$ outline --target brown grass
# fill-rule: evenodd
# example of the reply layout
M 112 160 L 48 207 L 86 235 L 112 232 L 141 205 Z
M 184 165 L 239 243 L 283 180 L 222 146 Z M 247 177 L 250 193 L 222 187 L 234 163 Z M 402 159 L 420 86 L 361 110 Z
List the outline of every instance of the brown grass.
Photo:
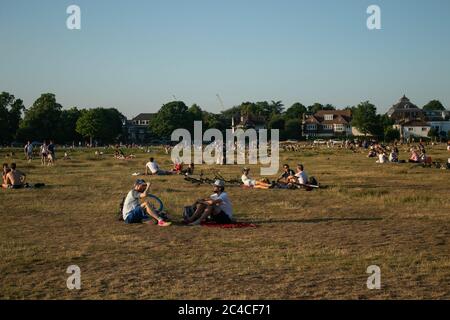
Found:
M 214 229 L 176 225 L 169 228 L 144 225 L 126 225 L 114 219 L 118 204 L 133 183 L 132 172 L 141 171 L 148 155 L 139 152 L 136 160 L 121 162 L 110 158 L 95 161 L 91 152 L 74 152 L 72 161 L 59 161 L 55 167 L 41 167 L 36 159 L 31 165 L 22 160 L 15 161 L 28 175 L 30 182 L 44 182 L 48 186 L 42 189 L 20 190 L 1 190 L 0 195 L 0 298 L 9 299 L 244 299 L 414 299 L 450 299 L 450 178 L 450 171 L 417 167 L 410 164 L 380 165 L 360 154 L 354 154 L 345 150 L 309 150 L 304 152 L 281 154 L 282 162 L 304 163 L 308 172 L 330 187 L 312 192 L 277 190 L 243 190 L 236 187 L 228 189 L 238 220 L 258 223 L 257 229 Z M 179 176 L 149 178 L 153 183 L 152 191 L 163 199 L 171 214 L 179 220 L 183 206 L 211 193 L 211 186 L 194 186 Z M 382 290 L 367 290 L 365 269 L 370 265 L 380 265 L 382 273 Z M 82 271 L 82 290 L 72 292 L 66 288 L 67 266 L 77 264 Z M 429 150 L 431 157 L 445 161 L 449 156 L 442 145 Z M 225 177 L 239 177 L 240 166 L 217 167 Z M 163 167 L 169 168 L 170 160 L 159 148 L 151 151 Z M 254 176 L 260 171 L 252 166 Z

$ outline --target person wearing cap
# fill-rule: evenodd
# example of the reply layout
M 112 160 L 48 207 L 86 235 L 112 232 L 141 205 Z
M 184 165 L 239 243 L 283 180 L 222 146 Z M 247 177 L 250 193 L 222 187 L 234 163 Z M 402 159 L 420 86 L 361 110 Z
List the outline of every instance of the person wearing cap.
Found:
M 149 202 L 144 201 L 141 205 L 140 199 L 144 199 L 147 196 L 150 185 L 146 183 L 143 179 L 138 179 L 135 183 L 133 189 L 129 191 L 124 201 L 123 206 L 122 213 L 123 219 L 127 224 L 144 222 L 146 223 L 151 222 L 153 218 L 157 220 L 159 226 L 164 227 L 171 225 L 171 223 L 163 220 L 153 209 Z
M 252 179 L 251 178 L 249 175 L 250 169 L 248 168 L 244 168 L 242 172 L 243 172 L 241 179 L 244 185 L 245 186 L 257 189 L 268 189 L 272 187 L 271 184 L 266 183 L 261 181 L 259 181 Z
M 214 193 L 209 198 L 197 200 L 196 205 L 196 210 L 192 216 L 185 221 L 191 226 L 198 225 L 207 218 L 211 216 L 211 219 L 217 223 L 222 224 L 226 224 L 233 223 L 233 212 L 232 205 L 227 193 L 225 191 L 225 186 L 224 181 L 220 180 L 216 180 L 213 185 L 213 189 Z

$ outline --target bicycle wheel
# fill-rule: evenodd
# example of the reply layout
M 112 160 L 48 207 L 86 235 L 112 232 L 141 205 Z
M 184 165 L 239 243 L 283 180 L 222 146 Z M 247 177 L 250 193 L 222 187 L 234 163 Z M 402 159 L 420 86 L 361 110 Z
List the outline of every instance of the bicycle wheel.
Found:
M 163 211 L 164 207 L 162 200 L 156 196 L 152 194 L 148 194 L 146 199 L 152 207 L 154 209 L 157 211 Z

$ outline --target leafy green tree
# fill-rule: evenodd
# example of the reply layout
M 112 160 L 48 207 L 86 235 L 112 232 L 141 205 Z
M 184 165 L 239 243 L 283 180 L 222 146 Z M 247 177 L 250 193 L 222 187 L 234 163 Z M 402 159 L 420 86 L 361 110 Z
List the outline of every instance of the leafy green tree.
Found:
M 16 138 L 16 133 L 19 127 L 19 124 L 21 119 L 22 111 L 25 110 L 22 100 L 16 98 L 12 95 L 6 92 L 2 92 L 0 95 L 0 144 L 3 144 L 11 142 Z
M 93 139 L 98 139 L 102 142 L 106 143 L 110 142 L 114 142 L 119 139 L 122 132 L 122 120 L 123 116 L 117 109 L 113 108 L 105 109 L 107 108 L 96 108 L 94 109 L 82 110 L 81 115 L 78 119 L 76 125 L 76 131 L 82 136 L 86 138 L 90 138 L 90 143 L 92 146 Z
M 323 105 L 319 103 L 314 103 L 313 105 L 309 106 L 308 107 L 308 111 L 309 113 L 313 113 L 313 114 L 319 111 L 319 110 L 323 110 Z
M 422 109 L 425 110 L 438 110 L 443 111 L 447 110 L 445 108 L 439 100 L 432 100 L 425 105 L 424 105 Z
M 56 102 L 56 98 L 54 94 L 46 93 L 41 95 L 25 113 L 24 119 L 20 124 L 18 135 L 23 140 L 36 140 L 57 139 L 56 135 L 58 130 L 62 106 Z
M 389 127 L 385 129 L 384 136 L 386 142 L 390 142 L 401 139 L 400 138 L 400 131 L 392 127 Z
M 203 113 L 202 109 L 196 104 L 193 104 L 188 110 L 188 111 L 191 115 L 192 120 L 195 121 L 202 121 L 203 119 Z
M 193 122 L 192 115 L 188 112 L 188 108 L 183 101 L 175 101 L 163 105 L 156 115 L 150 122 L 149 127 L 153 134 L 162 138 L 170 138 L 173 131 L 180 128 L 191 130 L 193 126 Z
M 288 119 L 301 119 L 302 117 L 307 111 L 306 107 L 302 104 L 297 102 L 298 103 L 295 103 L 290 107 L 286 110 L 285 114 L 285 118 Z
M 284 118 L 280 115 L 274 115 L 270 121 L 269 120 L 268 127 L 270 129 L 278 129 L 279 131 L 279 135 L 281 140 L 285 140 L 285 122 Z
M 76 130 L 76 124 L 82 113 L 83 112 L 75 107 L 67 110 L 62 110 L 61 112 L 59 124 L 58 135 L 57 140 L 64 143 L 69 142 L 80 141 L 82 137 Z
M 428 138 L 429 136 L 432 140 L 433 138 L 435 139 L 439 137 L 439 133 L 437 129 L 433 127 L 429 130 L 428 134 Z
M 380 124 L 381 118 L 377 116 L 376 111 L 376 106 L 367 101 L 361 103 L 357 106 L 353 108 L 352 115 L 353 119 L 352 120 L 352 125 L 365 135 L 369 134 L 374 135 L 379 135 L 379 128 L 383 126 Z
M 301 124 L 300 119 L 288 119 L 285 124 L 285 132 L 284 134 L 286 139 L 295 139 L 297 140 L 301 138 Z

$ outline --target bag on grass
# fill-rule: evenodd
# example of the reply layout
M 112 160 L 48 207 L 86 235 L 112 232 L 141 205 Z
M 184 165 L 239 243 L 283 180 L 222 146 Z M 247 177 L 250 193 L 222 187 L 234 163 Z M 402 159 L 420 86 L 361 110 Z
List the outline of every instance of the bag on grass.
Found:
M 308 184 L 315 186 L 319 186 L 319 184 L 316 178 L 312 176 L 311 176 L 308 181 Z

